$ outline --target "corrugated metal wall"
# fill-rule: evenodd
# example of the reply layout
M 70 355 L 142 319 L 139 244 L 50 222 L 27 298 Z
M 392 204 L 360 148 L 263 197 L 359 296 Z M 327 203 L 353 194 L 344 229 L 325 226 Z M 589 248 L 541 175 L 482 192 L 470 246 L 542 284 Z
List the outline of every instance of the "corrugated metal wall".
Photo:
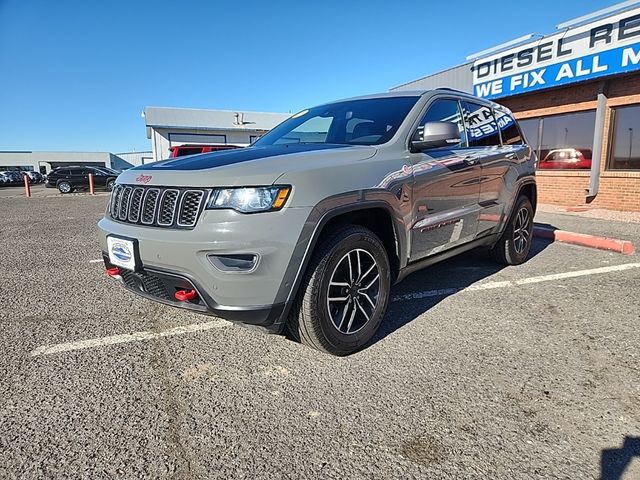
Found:
M 473 80 L 471 68 L 473 64 L 471 62 L 437 73 L 394 87 L 389 91 L 410 90 L 428 90 L 440 87 L 447 87 L 471 93 L 473 92 Z
M 131 165 L 136 166 L 144 164 L 153 162 L 153 155 L 151 151 L 144 151 L 142 152 L 133 152 L 117 153 L 113 155 L 115 156 Z M 114 164 L 114 160 L 112 157 L 112 165 Z M 120 168 L 129 168 L 124 166 Z M 118 163 L 116 159 L 116 163 Z

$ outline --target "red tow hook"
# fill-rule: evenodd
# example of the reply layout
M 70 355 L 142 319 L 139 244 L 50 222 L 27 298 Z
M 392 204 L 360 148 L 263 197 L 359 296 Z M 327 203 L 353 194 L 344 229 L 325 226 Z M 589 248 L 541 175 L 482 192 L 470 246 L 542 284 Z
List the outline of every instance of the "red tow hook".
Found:
M 111 268 L 107 268 L 106 271 L 107 276 L 111 277 L 113 277 L 111 278 L 120 276 L 120 272 L 119 267 L 109 267 Z
M 176 291 L 175 296 L 175 298 L 179 301 L 187 301 L 195 299 L 197 297 L 197 293 L 195 289 L 191 289 L 193 290 L 180 290 Z

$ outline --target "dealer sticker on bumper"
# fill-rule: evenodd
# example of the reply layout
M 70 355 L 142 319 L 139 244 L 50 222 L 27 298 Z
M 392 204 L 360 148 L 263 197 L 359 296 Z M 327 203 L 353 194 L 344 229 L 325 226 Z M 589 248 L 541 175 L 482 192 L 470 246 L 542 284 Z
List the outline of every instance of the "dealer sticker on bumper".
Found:
M 133 241 L 109 236 L 107 238 L 107 245 L 110 262 L 114 265 L 133 271 L 136 269 L 136 265 L 135 246 Z

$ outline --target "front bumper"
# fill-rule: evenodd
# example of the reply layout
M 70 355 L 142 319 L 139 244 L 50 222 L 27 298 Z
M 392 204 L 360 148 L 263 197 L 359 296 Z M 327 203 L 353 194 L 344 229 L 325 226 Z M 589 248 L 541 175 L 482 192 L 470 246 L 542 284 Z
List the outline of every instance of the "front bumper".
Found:
M 102 232 L 102 248 L 106 266 L 109 267 L 106 239 L 109 234 L 138 240 L 140 264 L 136 272 L 123 272 L 122 279 L 126 288 L 140 295 L 167 304 L 236 321 L 262 326 L 277 332 L 284 320 L 282 316 L 288 293 L 287 287 L 293 285 L 293 280 L 286 278 L 291 269 L 290 263 L 304 224 L 310 214 L 311 208 L 286 208 L 281 211 L 246 215 L 229 210 L 204 210 L 193 231 L 142 226 L 118 222 L 106 216 L 98 224 Z M 258 264 L 249 272 L 223 272 L 213 265 L 207 255 L 219 255 L 240 254 L 258 255 Z M 196 289 L 199 302 L 180 302 L 171 297 L 181 288 Z
M 120 280 L 126 289 L 140 296 L 168 305 L 208 315 L 212 315 L 232 321 L 240 322 L 261 327 L 275 333 L 280 332 L 282 323 L 280 319 L 284 309 L 284 304 L 271 305 L 258 308 L 251 306 L 247 308 L 222 306 L 218 305 L 201 286 L 191 279 L 181 274 L 147 268 L 135 272 L 120 269 Z M 187 301 L 177 301 L 174 293 L 180 290 L 195 290 L 198 294 L 195 299 Z M 103 252 L 104 265 L 108 269 L 114 267 L 110 262 L 107 252 Z

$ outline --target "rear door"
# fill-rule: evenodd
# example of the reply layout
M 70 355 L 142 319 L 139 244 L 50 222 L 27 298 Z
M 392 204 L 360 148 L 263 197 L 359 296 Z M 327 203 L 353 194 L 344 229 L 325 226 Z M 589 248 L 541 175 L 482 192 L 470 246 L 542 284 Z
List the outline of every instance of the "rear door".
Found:
M 479 160 L 482 169 L 479 184 L 479 204 L 481 208 L 479 215 L 477 238 L 493 233 L 497 233 L 501 224 L 510 197 L 510 192 L 507 187 L 508 176 L 513 160 L 518 157 L 511 147 L 502 145 L 499 129 L 493 106 L 478 102 L 464 101 L 463 106 L 470 146 Z M 505 120 L 501 118 L 501 123 Z
M 479 211 L 478 201 L 479 195 L 479 180 L 481 169 L 473 151 L 468 148 L 460 102 L 454 97 L 436 97 L 428 106 L 419 125 L 423 126 L 426 122 L 443 121 L 457 123 L 460 134 L 460 141 L 457 145 L 438 148 L 411 154 L 410 158 L 412 163 L 414 175 L 413 198 L 413 213 L 414 221 L 411 233 L 411 261 L 449 249 L 473 239 L 476 233 Z

